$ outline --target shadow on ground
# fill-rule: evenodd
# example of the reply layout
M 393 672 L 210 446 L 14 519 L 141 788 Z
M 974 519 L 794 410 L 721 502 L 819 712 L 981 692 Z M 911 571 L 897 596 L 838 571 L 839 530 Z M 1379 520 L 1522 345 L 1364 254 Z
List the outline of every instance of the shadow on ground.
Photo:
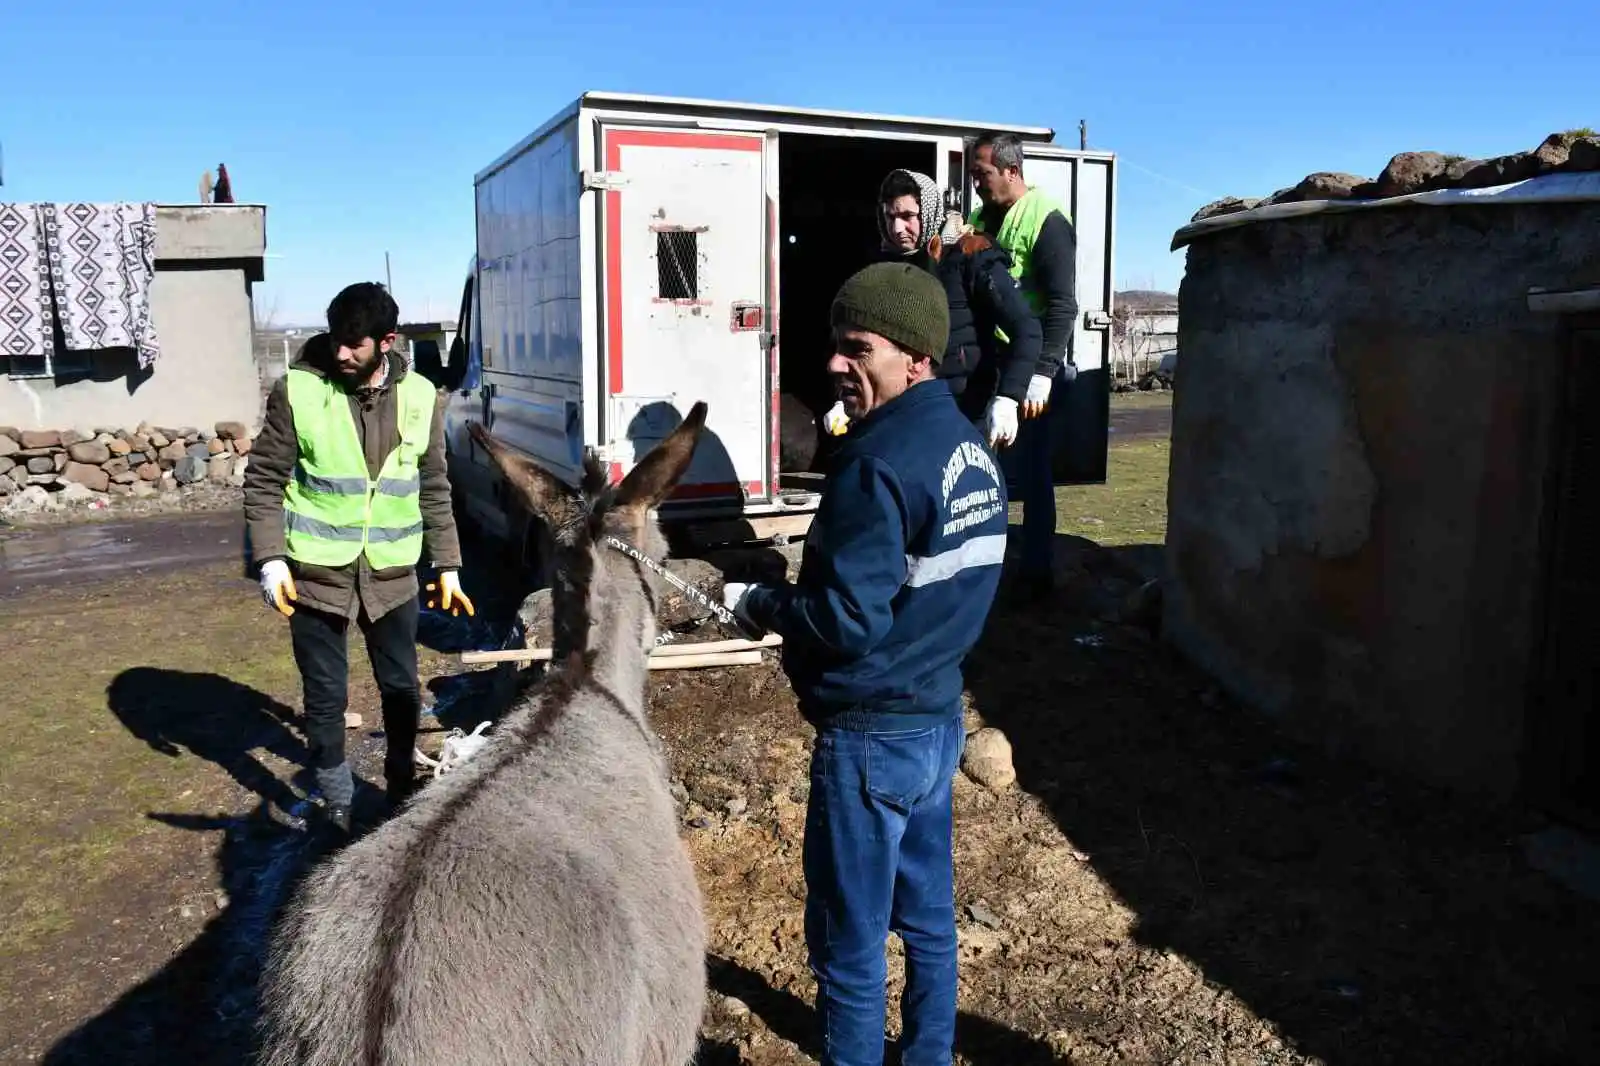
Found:
M 297 717 L 293 709 L 250 687 L 215 674 L 186 672 L 150 667 L 136 667 L 120 673 L 107 689 L 108 708 L 130 733 L 160 753 L 174 758 L 186 751 L 220 766 L 241 786 L 286 812 L 298 801 L 294 791 L 257 760 L 253 752 L 261 749 L 299 765 L 306 751 L 302 742 L 288 727 Z
M 218 853 L 218 884 L 230 902 L 180 954 L 155 974 L 122 995 L 115 1003 L 59 1041 L 41 1060 L 42 1066 L 164 1066 L 179 1062 L 200 1066 L 241 1066 L 251 1060 L 256 1002 L 255 987 L 268 932 L 281 904 L 290 897 L 312 851 L 308 835 L 271 818 L 265 802 L 248 815 L 237 818 L 155 813 L 148 817 L 175 827 L 201 832 L 222 831 L 223 840 Z
M 1284 740 L 1271 726 L 1228 704 L 1204 679 L 1138 626 L 1094 622 L 1122 593 L 1107 593 L 1107 575 L 1122 571 L 1121 590 L 1137 586 L 1138 552 L 1108 555 L 1075 538 L 1061 537 L 1057 560 L 1065 584 L 1056 602 L 1041 608 L 1018 607 L 1003 594 L 966 672 L 978 712 L 1011 739 L 1020 786 L 1044 801 L 1065 834 L 1138 917 L 1136 936 L 1144 945 L 1186 955 L 1304 1051 L 1333 1066 L 1409 1063 L 1592 1063 L 1600 1034 L 1589 973 L 1600 946 L 1600 912 L 1525 867 L 1516 853 L 1517 817 L 1338 763 Z
M 795 1045 L 814 1059 L 822 1058 L 814 1007 L 787 991 L 774 989 L 760 974 L 730 960 L 714 955 L 707 958 L 710 991 L 742 1002 L 778 1037 Z M 958 1015 L 956 1051 L 975 1066 L 1031 1066 L 1055 1063 L 1059 1061 L 1047 1045 L 998 1023 L 963 1011 Z M 897 1062 L 895 1046 L 885 1041 L 885 1062 Z

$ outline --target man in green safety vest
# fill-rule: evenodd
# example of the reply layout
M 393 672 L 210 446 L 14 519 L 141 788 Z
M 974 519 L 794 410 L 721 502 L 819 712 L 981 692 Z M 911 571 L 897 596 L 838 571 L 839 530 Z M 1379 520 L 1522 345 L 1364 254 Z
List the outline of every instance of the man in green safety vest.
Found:
M 1044 598 L 1054 585 L 1051 562 L 1056 513 L 1052 474 L 1051 419 L 1059 416 L 1059 391 L 1077 376 L 1071 355 L 1071 341 L 1076 325 L 1076 238 L 1068 211 L 1040 189 L 1027 184 L 1023 175 L 1023 150 L 1020 140 L 1013 134 L 986 134 L 975 141 L 969 156 L 970 176 L 982 201 L 968 220 L 975 231 L 989 234 L 1011 257 L 1011 271 L 1042 328 L 1042 349 L 1021 410 L 1023 419 L 1016 440 L 1023 517 L 1020 575 L 1013 587 L 1028 598 Z
M 385 786 L 391 810 L 416 790 L 413 756 L 421 709 L 416 640 L 420 607 L 416 569 L 424 554 L 438 574 L 442 607 L 474 611 L 459 582 L 460 552 L 444 452 L 441 402 L 433 383 L 410 370 L 394 348 L 399 308 L 381 284 L 360 282 L 341 291 L 327 308 L 328 331 L 311 339 L 269 394 L 262 431 L 256 439 L 246 472 L 244 509 L 265 603 L 288 617 L 293 652 L 301 675 L 308 746 L 328 825 L 348 835 L 355 782 L 345 755 L 349 625 L 354 621 L 362 631 L 379 691 L 386 737 Z

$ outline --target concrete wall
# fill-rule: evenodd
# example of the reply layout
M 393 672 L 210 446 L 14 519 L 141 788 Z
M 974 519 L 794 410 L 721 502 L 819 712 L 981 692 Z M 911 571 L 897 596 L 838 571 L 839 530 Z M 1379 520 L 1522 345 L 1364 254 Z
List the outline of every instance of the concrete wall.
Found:
M 1505 795 L 1518 784 L 1525 701 L 1541 577 L 1540 533 L 1567 338 L 1560 317 L 1529 313 L 1529 287 L 1572 288 L 1600 282 L 1600 203 L 1503 207 L 1407 207 L 1261 223 L 1202 238 L 1190 247 L 1182 290 L 1169 509 L 1167 635 L 1242 700 L 1285 721 L 1293 730 L 1440 783 Z
M 157 213 L 156 274 L 152 281 L 151 312 L 162 351 L 150 371 L 140 371 L 132 352 L 114 351 L 95 353 L 89 378 L 13 379 L 0 374 L 0 424 L 27 429 L 133 427 L 144 421 L 155 425 L 209 427 L 219 421 L 255 422 L 260 412 L 261 394 L 252 347 L 253 312 L 250 284 L 261 280 L 265 238 L 265 209 L 257 206 L 232 205 L 200 207 L 160 207 Z

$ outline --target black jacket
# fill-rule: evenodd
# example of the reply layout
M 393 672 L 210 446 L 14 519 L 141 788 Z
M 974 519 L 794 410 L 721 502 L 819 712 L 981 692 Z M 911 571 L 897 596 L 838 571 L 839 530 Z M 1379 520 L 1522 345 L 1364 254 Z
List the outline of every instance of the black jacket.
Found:
M 945 288 L 950 312 L 950 334 L 937 376 L 946 381 L 964 415 L 974 420 L 982 416 L 990 400 L 999 394 L 1021 402 L 1041 357 L 1042 332 L 1039 319 L 1033 315 L 1016 280 L 1009 275 L 1010 257 L 982 235 L 971 235 L 943 249 L 937 263 L 924 251 L 911 259 L 938 277 Z M 995 335 L 996 326 L 1005 333 L 1010 343 L 1002 343 Z M 884 259 L 901 259 L 898 255 L 885 253 Z

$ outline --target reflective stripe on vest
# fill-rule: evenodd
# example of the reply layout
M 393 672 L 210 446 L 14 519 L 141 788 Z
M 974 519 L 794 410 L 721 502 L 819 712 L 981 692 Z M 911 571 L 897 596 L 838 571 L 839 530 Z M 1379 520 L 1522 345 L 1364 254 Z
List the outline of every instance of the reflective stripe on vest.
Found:
M 1046 305 L 1044 297 L 1037 289 L 1037 277 L 1031 269 L 1031 251 L 1048 216 L 1052 211 L 1059 211 L 1063 218 L 1070 222 L 1070 214 L 1045 193 L 1031 186 L 1027 192 L 1008 209 L 998 231 L 994 236 L 995 243 L 1007 252 L 1011 259 L 1010 274 L 1019 281 L 1025 298 L 1036 316 L 1042 315 Z M 985 232 L 982 218 L 983 208 L 979 205 L 968 220 L 977 232 Z
M 347 393 L 332 382 L 306 370 L 294 369 L 287 373 L 287 389 L 300 453 L 293 479 L 286 488 L 284 508 L 287 552 L 293 560 L 324 566 L 344 566 L 364 554 L 375 569 L 415 565 L 421 557 L 423 529 L 420 507 L 420 459 L 427 449 L 436 397 L 434 386 L 418 375 L 408 373 L 394 384 L 401 441 L 386 458 L 376 480 L 368 477 L 368 466 Z

